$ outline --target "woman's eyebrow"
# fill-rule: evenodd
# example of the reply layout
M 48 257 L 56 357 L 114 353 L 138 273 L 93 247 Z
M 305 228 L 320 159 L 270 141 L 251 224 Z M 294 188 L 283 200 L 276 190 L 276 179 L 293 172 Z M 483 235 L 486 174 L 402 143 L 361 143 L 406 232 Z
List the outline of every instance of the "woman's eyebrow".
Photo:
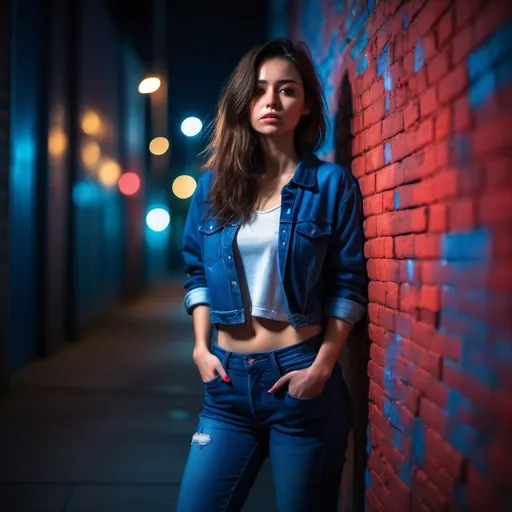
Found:
M 284 84 L 291 83 L 298 85 L 298 84 L 295 80 L 287 78 L 284 79 L 282 79 L 275 82 L 280 85 Z M 258 84 L 267 84 L 270 83 L 266 80 L 259 79 L 258 82 Z

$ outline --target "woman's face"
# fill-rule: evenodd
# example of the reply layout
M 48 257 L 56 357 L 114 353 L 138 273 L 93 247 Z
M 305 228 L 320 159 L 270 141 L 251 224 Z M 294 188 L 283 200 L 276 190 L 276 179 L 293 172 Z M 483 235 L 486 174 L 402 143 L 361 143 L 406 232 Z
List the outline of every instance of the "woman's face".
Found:
M 273 58 L 263 62 L 258 71 L 256 88 L 250 107 L 250 122 L 252 127 L 257 133 L 267 136 L 280 136 L 293 133 L 302 116 L 308 114 L 309 110 L 305 102 L 304 88 L 301 77 L 294 64 L 289 60 L 282 58 Z

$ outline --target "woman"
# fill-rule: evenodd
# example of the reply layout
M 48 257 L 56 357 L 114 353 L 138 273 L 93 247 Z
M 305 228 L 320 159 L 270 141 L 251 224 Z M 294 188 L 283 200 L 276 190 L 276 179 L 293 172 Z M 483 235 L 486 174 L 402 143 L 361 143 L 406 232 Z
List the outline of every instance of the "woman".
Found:
M 242 58 L 225 87 L 220 100 L 214 134 L 208 149 L 210 156 L 191 203 L 184 234 L 183 249 L 187 272 L 185 307 L 193 317 L 195 340 L 193 357 L 205 386 L 203 407 L 182 480 L 177 510 L 181 512 L 240 511 L 264 459 L 270 455 L 279 512 L 336 511 L 349 426 L 349 399 L 337 358 L 352 327 L 365 313 L 367 291 L 360 200 L 357 183 L 341 166 L 319 160 L 313 153 L 323 141 L 326 125 L 323 93 L 306 46 L 280 38 L 252 49 Z M 217 343 L 209 350 L 212 323 L 218 332 Z

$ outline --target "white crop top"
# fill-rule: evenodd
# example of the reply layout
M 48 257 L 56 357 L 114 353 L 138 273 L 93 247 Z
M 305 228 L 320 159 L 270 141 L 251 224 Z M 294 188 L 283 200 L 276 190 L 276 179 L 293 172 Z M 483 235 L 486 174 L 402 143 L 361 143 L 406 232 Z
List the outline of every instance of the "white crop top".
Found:
M 253 316 L 288 322 L 289 321 L 284 301 L 278 270 L 278 257 L 277 253 L 278 241 L 278 235 L 281 207 L 279 206 L 263 211 L 254 211 L 249 222 L 242 225 L 238 231 L 236 238 L 236 256 L 238 268 L 241 279 L 243 297 L 246 308 Z

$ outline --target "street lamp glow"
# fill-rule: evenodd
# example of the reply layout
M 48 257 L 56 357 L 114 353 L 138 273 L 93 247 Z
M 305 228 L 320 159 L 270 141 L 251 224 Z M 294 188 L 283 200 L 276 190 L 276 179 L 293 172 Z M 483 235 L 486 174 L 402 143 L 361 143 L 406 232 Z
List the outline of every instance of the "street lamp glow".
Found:
M 161 83 L 160 79 L 156 77 L 148 77 L 141 81 L 138 88 L 140 94 L 147 94 L 155 92 L 160 87 Z
M 196 136 L 200 132 L 202 128 L 202 124 L 201 120 L 196 117 L 188 117 L 182 122 L 181 126 L 181 130 L 183 134 L 189 137 Z
M 156 232 L 160 232 L 166 229 L 169 225 L 170 221 L 170 217 L 169 213 L 166 209 L 162 208 L 154 208 L 149 211 L 146 217 L 146 222 L 148 227 L 152 230 Z

